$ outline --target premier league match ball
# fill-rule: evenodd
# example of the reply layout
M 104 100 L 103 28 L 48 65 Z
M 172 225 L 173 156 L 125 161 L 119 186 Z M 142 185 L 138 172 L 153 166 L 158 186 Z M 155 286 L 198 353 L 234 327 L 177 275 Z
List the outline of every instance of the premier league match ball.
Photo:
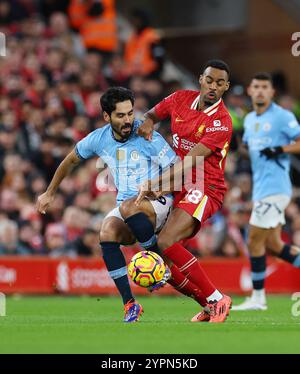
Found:
M 128 273 L 133 282 L 138 285 L 142 287 L 148 287 L 160 282 L 163 278 L 166 271 L 166 266 L 162 258 L 157 254 L 151 251 L 143 251 L 134 255 L 131 260 L 128 266 Z

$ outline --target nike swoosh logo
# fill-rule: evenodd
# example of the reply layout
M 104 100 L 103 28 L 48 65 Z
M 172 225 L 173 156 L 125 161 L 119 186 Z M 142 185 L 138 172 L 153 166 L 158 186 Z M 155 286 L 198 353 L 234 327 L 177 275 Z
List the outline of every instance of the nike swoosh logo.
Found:
M 183 122 L 185 120 L 178 118 L 176 118 L 175 122 Z

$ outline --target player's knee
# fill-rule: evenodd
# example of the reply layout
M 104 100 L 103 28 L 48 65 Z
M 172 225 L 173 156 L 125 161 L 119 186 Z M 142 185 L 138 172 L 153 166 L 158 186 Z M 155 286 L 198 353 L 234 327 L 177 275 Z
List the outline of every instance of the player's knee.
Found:
M 103 242 L 120 242 L 120 234 L 118 229 L 114 224 L 112 221 L 108 220 L 103 222 L 100 232 L 100 243 Z
M 135 204 L 134 201 L 136 200 L 132 199 L 128 199 L 130 200 L 123 201 L 121 204 L 119 209 L 122 216 L 125 219 L 133 215 L 138 212 L 138 208 Z
M 268 238 L 267 243 L 267 248 L 273 252 L 279 254 L 282 250 L 284 243 L 278 238 L 270 237 L 272 238 Z

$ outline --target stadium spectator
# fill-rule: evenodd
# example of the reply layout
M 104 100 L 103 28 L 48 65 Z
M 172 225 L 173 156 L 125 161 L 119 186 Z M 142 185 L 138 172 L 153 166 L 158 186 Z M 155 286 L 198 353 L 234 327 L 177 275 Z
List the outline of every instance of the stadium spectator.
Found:
M 75 257 L 76 255 L 75 250 L 67 248 L 66 231 L 64 225 L 58 223 L 48 224 L 45 234 L 45 242 L 44 253 L 51 257 L 57 257 L 64 256 Z
M 165 52 L 160 42 L 160 39 L 158 34 L 150 25 L 149 15 L 142 9 L 136 9 L 131 12 L 132 25 L 135 29 L 125 44 L 124 60 L 126 64 L 126 68 L 129 76 L 139 75 L 144 76 L 158 77 L 162 70 L 164 57 Z
M 18 240 L 18 233 L 18 227 L 15 221 L 9 220 L 0 220 L 0 255 L 26 255 L 30 254 L 30 249 L 27 247 L 22 245 Z
M 114 52 L 116 52 L 118 45 L 118 36 L 116 20 L 115 0 L 88 0 L 84 2 L 80 0 L 71 0 L 69 8 L 69 14 L 72 26 L 79 31 L 86 49 L 90 51 L 96 51 L 102 54 L 103 58 L 110 58 Z
M 71 248 L 75 251 L 78 256 L 99 256 L 100 254 L 99 239 L 99 232 L 100 231 L 89 228 L 84 231 L 80 237 L 79 237 L 73 242 L 69 244 L 70 248 Z

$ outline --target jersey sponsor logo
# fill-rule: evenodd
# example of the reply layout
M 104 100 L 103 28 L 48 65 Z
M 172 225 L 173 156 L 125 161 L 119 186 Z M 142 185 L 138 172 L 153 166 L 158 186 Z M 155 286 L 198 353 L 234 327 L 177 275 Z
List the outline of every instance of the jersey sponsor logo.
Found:
M 263 131 L 267 132 L 271 130 L 271 126 L 272 127 L 270 123 L 264 123 L 262 129 L 263 127 Z
M 173 146 L 178 149 L 179 148 L 190 151 L 192 149 L 198 144 L 193 142 L 192 142 L 185 139 L 180 139 L 177 133 L 173 135 Z M 179 140 L 181 140 L 181 143 L 179 147 L 179 144 Z
M 270 146 L 272 143 L 272 138 L 270 137 L 263 137 L 259 138 L 250 138 L 248 143 L 250 151 L 251 150 L 260 150 L 266 147 L 266 146 Z
M 206 132 L 210 132 L 223 131 L 229 131 L 229 128 L 225 126 L 220 126 L 222 127 L 210 127 L 206 129 Z
M 166 154 L 168 152 L 169 148 L 168 144 L 166 144 L 163 148 L 159 153 L 159 155 L 158 153 L 159 158 L 163 158 Z
M 175 119 L 175 122 L 183 122 L 184 120 L 178 117 Z
M 121 167 L 117 168 L 112 167 L 111 170 L 112 172 L 116 173 L 118 172 L 120 180 L 121 181 L 123 182 L 125 180 L 126 182 L 126 178 L 135 178 L 135 177 L 144 175 L 147 171 L 147 169 L 142 167 L 140 168 Z
M 219 120 L 214 120 L 213 122 L 213 126 L 216 127 L 220 127 L 221 125 L 221 121 Z
M 180 148 L 186 150 L 190 151 L 192 149 L 198 144 L 193 142 L 192 142 L 185 139 L 181 139 L 181 143 Z
M 136 161 L 140 160 L 139 159 L 139 155 L 138 151 L 134 150 L 133 150 L 130 155 L 131 160 Z
M 176 148 L 178 148 L 179 142 L 179 137 L 177 133 L 173 135 L 173 146 Z

